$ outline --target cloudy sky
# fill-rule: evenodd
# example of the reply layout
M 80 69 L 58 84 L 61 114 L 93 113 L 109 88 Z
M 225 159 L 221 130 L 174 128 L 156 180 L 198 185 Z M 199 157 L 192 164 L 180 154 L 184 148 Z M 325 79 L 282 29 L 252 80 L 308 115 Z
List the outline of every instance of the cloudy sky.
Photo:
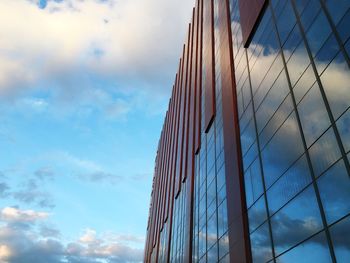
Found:
M 0 249 L 0 263 L 35 262 L 39 263 L 68 262 L 100 263 L 107 262 L 138 262 L 142 260 L 155 154 L 159 135 L 187 28 L 194 2 L 186 0 L 0 0 Z

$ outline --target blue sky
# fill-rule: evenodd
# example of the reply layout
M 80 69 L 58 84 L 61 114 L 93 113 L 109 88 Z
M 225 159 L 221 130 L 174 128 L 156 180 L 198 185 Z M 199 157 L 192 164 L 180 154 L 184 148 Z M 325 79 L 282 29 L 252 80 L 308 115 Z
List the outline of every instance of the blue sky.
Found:
M 142 260 L 154 161 L 159 136 L 178 62 L 193 3 L 185 0 L 31 0 L 1 0 L 0 6 L 0 160 L 0 262 L 86 262 L 138 262 Z

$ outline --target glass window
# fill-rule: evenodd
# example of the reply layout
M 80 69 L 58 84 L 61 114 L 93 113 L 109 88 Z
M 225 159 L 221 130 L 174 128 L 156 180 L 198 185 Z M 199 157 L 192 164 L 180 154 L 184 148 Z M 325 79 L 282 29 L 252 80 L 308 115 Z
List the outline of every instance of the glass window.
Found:
M 330 228 L 330 232 L 332 239 L 335 253 L 336 257 L 338 263 L 348 263 L 350 256 L 350 216 L 347 217 Z
M 288 94 L 289 92 L 288 83 L 286 77 L 285 72 L 281 72 L 281 73 L 276 81 L 268 92 L 266 96 L 261 104 L 257 110 L 256 115 L 257 124 L 259 133 L 261 131 L 268 121 L 278 108 Z
M 350 105 L 350 73 L 348 65 L 345 63 L 345 59 L 340 52 L 335 59 L 334 59 L 321 76 L 321 80 L 330 105 L 332 112 L 336 120 Z
M 289 251 L 277 258 L 276 263 L 294 263 L 296 262 L 301 263 L 309 263 L 313 262 L 322 263 L 330 263 L 332 262 L 325 233 L 321 232 L 314 237 L 301 244 Z
M 199 257 L 201 257 L 205 254 L 206 250 L 206 229 L 205 227 L 203 228 L 199 231 Z
M 250 148 L 246 154 L 243 158 L 243 163 L 244 169 L 247 169 L 256 157 L 258 155 L 258 151 L 257 144 L 256 141 Z
M 290 57 L 295 51 L 297 47 L 300 47 L 300 45 L 299 45 L 302 41 L 302 39 L 299 28 L 296 24 L 293 29 L 293 30 L 288 37 L 287 41 L 284 43 L 283 48 L 285 58 L 288 63 Z
M 265 197 L 263 196 L 248 210 L 249 226 L 250 232 L 252 232 L 259 226 L 267 219 L 267 216 L 265 202 Z
M 340 36 L 344 43 L 347 41 L 350 36 L 350 31 L 348 25 L 349 27 L 350 21 L 350 9 L 348 9 L 345 15 L 342 19 L 337 26 L 337 30 L 338 30 Z
M 219 257 L 220 259 L 224 257 L 229 251 L 229 249 L 228 234 L 226 231 L 225 235 L 222 236 L 219 240 Z
M 215 203 L 216 197 L 216 182 L 215 177 L 209 185 L 208 184 L 207 195 L 207 203 L 209 207 L 214 201 Z
M 326 3 L 327 9 L 331 16 L 334 23 L 337 24 L 343 16 L 346 11 L 350 8 L 350 2 L 347 0 L 336 0 L 338 1 L 327 0 Z
M 349 152 L 350 150 L 350 109 L 348 109 L 346 113 L 336 122 L 340 135 L 343 144 L 346 152 Z
M 277 111 L 275 111 L 271 118 L 261 132 L 259 136 L 261 149 L 262 147 L 262 150 L 277 130 L 291 113 L 293 109 L 293 105 L 292 100 L 290 95 L 288 95 L 279 107 Z
M 326 109 L 322 99 L 318 84 L 315 83 L 311 90 L 305 96 L 298 106 L 298 110 L 306 142 L 308 148 L 330 125 L 330 123 Z
M 206 262 L 217 262 L 218 260 L 218 248 L 216 243 L 211 249 L 210 248 L 207 254 L 207 259 L 208 261 Z
M 270 213 L 270 215 L 274 213 L 297 194 L 305 187 L 311 182 L 311 177 L 309 169 L 305 155 L 299 159 L 267 192 L 267 195 Z
M 253 200 L 255 201 L 256 200 L 261 196 L 264 190 L 263 187 L 261 171 L 260 166 L 260 162 L 258 157 L 252 164 L 250 168 L 250 170 L 252 181 Z
M 243 114 L 239 122 L 240 126 L 240 130 L 243 131 L 248 124 L 250 120 L 251 120 L 253 116 L 252 104 L 251 102 Z
M 272 257 L 271 241 L 270 238 L 268 224 L 266 223 L 263 225 L 250 235 L 251 245 L 251 249 L 253 260 L 254 263 L 263 263 L 269 261 Z
M 242 154 L 244 155 L 249 149 L 256 139 L 256 132 L 254 123 L 253 118 L 249 123 L 245 129 L 241 134 L 241 142 Z
M 219 238 L 224 235 L 225 232 L 227 232 L 228 226 L 227 207 L 227 203 L 226 199 L 219 205 L 218 210 L 218 232 Z
M 327 19 L 323 12 L 320 12 L 318 16 L 306 34 L 306 37 L 308 41 L 309 46 L 314 57 L 316 53 L 317 53 L 328 37 L 331 32 L 331 29 Z
M 339 51 L 339 47 L 338 43 L 335 38 L 334 34 L 332 33 L 317 54 L 314 60 L 318 73 L 321 74 L 328 65 Z
M 316 81 L 315 75 L 312 67 L 310 63 L 309 65 L 303 74 L 299 79 L 294 87 L 293 91 L 297 105 L 303 97 L 306 93 L 313 85 Z
M 286 1 L 286 4 L 281 14 L 275 14 L 278 16 L 277 19 L 277 25 L 281 41 L 281 43 L 284 43 L 288 35 L 289 35 L 293 28 L 296 22 L 296 20 L 290 1 Z
M 215 212 L 208 220 L 207 233 L 207 245 L 209 249 L 212 247 L 217 240 L 217 216 Z
M 287 84 L 287 81 L 285 77 L 283 78 L 283 74 L 285 76 L 285 74 L 281 73 L 281 72 L 283 68 L 282 57 L 278 54 L 272 64 L 266 66 L 270 66 L 269 70 L 267 74 L 264 78 L 258 89 L 254 95 L 254 100 L 256 108 L 256 110 L 261 103 L 264 98 L 271 88 L 272 85 L 279 87 Z M 277 83 L 275 83 L 277 78 L 278 78 Z M 280 75 L 282 75 L 282 77 L 279 78 Z
M 316 177 L 319 175 L 339 159 L 341 156 L 333 130 L 331 128 L 309 149 L 310 156 L 313 166 Z
M 350 53 L 350 41 L 348 41 L 345 46 L 346 47 L 344 47 L 349 57 Z M 350 15 L 349 16 L 350 18 Z M 349 20 L 350 22 L 350 19 Z
M 225 174 L 225 167 L 223 164 L 219 169 L 219 171 L 217 173 L 217 192 L 219 192 L 222 187 L 225 187 L 225 181 L 226 183 Z M 217 203 L 220 204 L 220 202 Z
M 299 13 L 299 16 L 301 13 L 301 19 L 305 32 L 308 29 L 315 19 L 315 18 L 319 12 L 321 7 L 319 1 L 320 0 L 309 0 L 307 5 L 302 7 L 306 7 L 304 8 L 298 8 L 299 7 L 303 5 L 302 3 L 300 6 L 300 2 L 307 2 L 304 0 L 297 0 L 297 6 Z
M 300 42 L 299 46 L 297 48 L 288 60 L 287 65 L 289 75 L 292 87 L 293 87 L 300 77 L 304 72 L 310 63 L 310 59 L 309 58 L 303 42 Z
M 294 0 L 296 6 L 299 13 L 300 14 L 302 14 L 305 8 L 309 2 L 311 0 Z
M 316 198 L 313 186 L 311 185 L 283 208 L 271 218 L 271 223 L 274 242 L 276 255 L 280 254 L 291 247 L 316 233 L 323 228 L 322 222 Z
M 330 224 L 344 216 L 350 212 L 350 178 L 346 170 L 343 159 L 341 160 L 327 171 L 326 173 L 319 178 L 317 183 L 319 188 L 320 195 L 323 205 L 328 224 Z
M 222 263 L 229 263 L 230 261 L 229 254 L 226 255 L 226 256 L 222 258 L 219 262 Z
M 254 201 L 253 193 L 252 182 L 251 176 L 250 169 L 247 169 L 247 170 L 244 174 L 245 193 L 246 199 L 246 204 L 248 208 L 251 206 Z
M 262 154 L 263 165 L 266 187 L 268 187 L 301 155 L 304 151 L 298 126 L 296 119 L 295 113 L 292 113 L 291 115 L 283 124 L 263 151 Z

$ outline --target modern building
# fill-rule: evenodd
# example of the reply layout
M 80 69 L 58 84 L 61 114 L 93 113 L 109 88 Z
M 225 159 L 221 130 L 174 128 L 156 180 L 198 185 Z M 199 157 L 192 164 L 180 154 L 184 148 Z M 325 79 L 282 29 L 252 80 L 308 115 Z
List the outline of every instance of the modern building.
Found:
M 350 0 L 197 0 L 180 62 L 160 139 L 156 160 L 145 250 L 144 262 L 252 262 L 305 263 L 350 262 Z

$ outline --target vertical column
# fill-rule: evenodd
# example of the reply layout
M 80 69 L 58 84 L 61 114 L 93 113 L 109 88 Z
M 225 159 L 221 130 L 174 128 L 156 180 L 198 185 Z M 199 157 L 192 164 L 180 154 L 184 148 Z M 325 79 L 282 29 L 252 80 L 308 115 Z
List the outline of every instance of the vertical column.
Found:
M 187 213 L 186 223 L 187 227 L 185 237 L 185 249 L 184 262 L 191 262 L 192 258 L 193 221 L 193 209 L 194 173 L 195 138 L 196 134 L 195 132 L 196 102 L 196 70 L 197 50 L 198 28 L 198 5 L 193 10 L 192 22 L 191 35 L 191 47 L 190 68 L 189 93 L 189 102 L 188 129 L 187 152 L 186 158 L 187 160 L 187 164 L 185 173 L 187 174 L 188 185 L 186 194 L 187 196 L 186 209 Z
M 174 200 L 174 196 L 176 180 L 176 163 L 178 155 L 177 153 L 178 151 L 179 124 L 180 102 L 181 94 L 182 92 L 181 87 L 183 60 L 185 50 L 185 46 L 183 49 L 183 55 L 181 60 L 180 58 L 180 62 L 177 81 L 175 87 L 175 94 L 176 94 L 174 111 L 175 115 L 174 125 L 173 148 L 172 153 L 171 170 L 170 193 L 168 211 L 168 217 L 169 223 L 167 224 L 168 228 L 167 235 L 167 249 L 166 254 L 167 262 L 169 262 L 170 256 L 171 238 L 172 234 L 173 214 Z
M 215 73 L 214 40 L 214 29 L 213 0 L 203 0 L 203 73 L 202 77 L 203 81 L 202 84 L 204 89 L 205 121 L 205 131 L 208 131 L 214 119 L 215 115 Z
M 260 22 L 264 9 L 266 6 L 268 2 L 267 0 L 243 0 L 245 1 L 240 0 L 239 2 L 239 6 L 241 17 L 241 23 L 244 47 L 248 47 L 252 37 L 253 36 L 255 32 L 257 27 L 256 25 Z
M 223 133 L 224 139 L 225 163 L 226 191 L 227 196 L 229 236 L 230 262 L 251 262 L 250 244 L 246 210 L 245 194 L 242 167 L 242 160 L 239 129 L 237 106 L 236 88 L 234 76 L 234 66 L 232 46 L 231 24 L 229 12 L 229 5 L 228 0 L 220 1 L 219 10 L 220 13 L 219 18 L 220 20 L 219 25 L 221 48 L 222 88 Z M 247 1 L 239 1 L 242 2 L 249 2 Z
M 177 163 L 176 168 L 176 181 L 175 199 L 179 194 L 181 189 L 182 175 L 182 167 L 184 163 L 184 148 L 185 126 L 186 122 L 185 121 L 187 106 L 187 90 L 188 90 L 187 86 L 188 70 L 189 52 L 190 48 L 189 49 L 190 33 L 190 24 L 189 26 L 188 36 L 185 47 L 183 68 L 182 69 L 182 80 L 181 87 L 182 93 L 180 106 L 179 127 L 178 153 Z
M 185 123 L 184 128 L 184 139 L 183 152 L 182 159 L 183 157 L 182 174 L 182 182 L 186 181 L 187 176 L 188 160 L 189 142 L 190 142 L 189 138 L 191 133 L 190 132 L 190 124 L 191 126 L 190 119 L 191 110 L 190 108 L 192 104 L 191 103 L 191 99 L 194 95 L 192 91 L 192 66 L 193 44 L 193 28 L 194 12 L 194 8 L 193 10 L 192 21 L 190 25 L 189 26 L 189 37 L 187 54 L 188 58 L 187 74 L 186 87 L 186 97 L 185 114 L 184 119 Z
M 197 18 L 197 36 L 196 47 L 197 51 L 196 64 L 196 84 L 195 82 L 196 88 L 195 94 L 196 99 L 195 122 L 195 151 L 196 155 L 199 152 L 201 143 L 201 121 L 202 87 L 202 44 L 203 22 L 203 0 L 197 0 L 198 17 Z

